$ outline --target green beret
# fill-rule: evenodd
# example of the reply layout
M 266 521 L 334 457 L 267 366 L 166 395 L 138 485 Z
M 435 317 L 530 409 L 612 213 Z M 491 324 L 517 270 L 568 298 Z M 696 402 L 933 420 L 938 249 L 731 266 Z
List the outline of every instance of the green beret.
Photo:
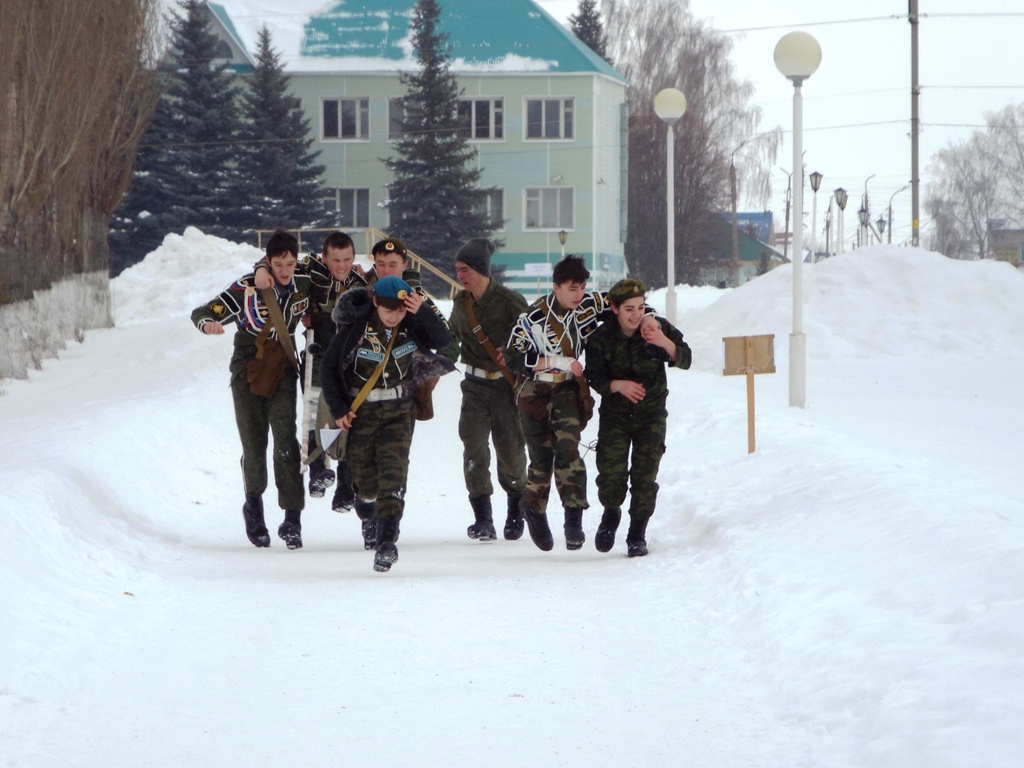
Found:
M 386 253 L 384 254 L 396 253 L 404 258 L 407 258 L 407 250 L 403 241 L 397 238 L 389 238 L 376 242 L 371 250 L 371 254 L 375 256 L 379 253 Z
M 645 297 L 647 290 L 646 284 L 640 278 L 626 278 L 615 284 L 607 293 L 608 300 L 617 305 L 621 305 L 624 302 L 632 298 L 641 297 Z

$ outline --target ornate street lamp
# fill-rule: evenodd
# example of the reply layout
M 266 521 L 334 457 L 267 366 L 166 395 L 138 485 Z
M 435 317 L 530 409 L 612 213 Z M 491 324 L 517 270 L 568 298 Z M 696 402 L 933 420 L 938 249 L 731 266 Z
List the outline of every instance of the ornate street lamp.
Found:
M 839 207 L 837 241 L 836 253 L 843 253 L 844 247 L 844 213 L 848 198 L 848 193 L 844 188 L 840 187 L 834 190 L 834 195 L 836 202 Z
M 815 171 L 809 175 L 810 182 L 813 193 L 811 237 L 811 262 L 816 263 L 817 245 L 817 225 L 816 212 L 817 194 L 824 176 L 819 172 Z

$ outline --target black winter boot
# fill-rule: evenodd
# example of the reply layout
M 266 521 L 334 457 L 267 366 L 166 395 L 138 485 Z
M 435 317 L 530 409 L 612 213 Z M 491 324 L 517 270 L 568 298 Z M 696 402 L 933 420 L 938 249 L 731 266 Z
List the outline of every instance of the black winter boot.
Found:
M 582 527 L 583 508 L 566 508 L 564 519 L 564 531 L 567 550 L 577 550 L 581 549 L 585 541 L 585 534 Z
M 519 492 L 511 492 L 507 494 L 507 516 L 503 531 L 504 540 L 516 540 L 520 539 L 524 531 L 524 520 L 523 513 L 520 507 L 523 493 Z
M 338 485 L 335 491 L 332 501 L 332 510 L 341 513 L 351 511 L 356 502 L 356 495 L 353 488 L 351 472 L 348 462 L 342 461 L 338 463 L 337 472 L 337 479 Z
M 361 531 L 364 541 L 364 548 L 367 550 L 375 549 L 377 541 L 377 529 L 376 504 L 374 500 L 359 500 L 355 502 L 355 510 L 357 515 L 361 521 Z
M 637 557 L 648 555 L 647 543 L 645 539 L 646 532 L 647 520 L 638 520 L 631 517 L 629 528 L 627 533 L 628 557 Z
M 598 551 L 603 553 L 608 552 L 614 547 L 615 535 L 621 519 L 621 507 L 605 507 L 600 524 L 595 536 L 595 545 Z
M 285 518 L 279 527 L 278 531 L 278 535 L 286 544 L 288 549 L 292 550 L 302 548 L 301 527 L 300 519 L 301 515 L 301 510 L 285 510 Z
M 377 518 L 377 530 L 376 537 L 377 541 L 373 567 L 375 571 L 382 572 L 388 571 L 393 563 L 398 560 L 398 551 L 394 541 L 398 538 L 399 520 L 395 517 L 388 517 L 384 518 Z
M 309 473 L 308 488 L 310 497 L 315 498 L 321 498 L 325 496 L 326 489 L 335 483 L 335 472 L 325 467 L 325 457 L 321 452 L 309 465 Z M 314 433 L 310 431 L 309 446 L 315 446 L 315 440 Z
M 553 536 L 548 521 L 546 513 L 539 512 L 528 508 L 524 509 L 525 520 L 529 530 L 530 536 L 537 547 L 543 551 L 551 551 L 553 548 Z
M 467 534 L 469 538 L 481 541 L 494 541 L 496 537 L 496 532 L 493 522 L 491 500 L 490 496 L 478 496 L 469 498 L 475 517 L 475 522 L 467 528 Z
M 262 496 L 252 495 L 246 495 L 246 499 L 242 509 L 248 539 L 255 547 L 270 547 L 270 538 L 268 530 L 265 524 Z

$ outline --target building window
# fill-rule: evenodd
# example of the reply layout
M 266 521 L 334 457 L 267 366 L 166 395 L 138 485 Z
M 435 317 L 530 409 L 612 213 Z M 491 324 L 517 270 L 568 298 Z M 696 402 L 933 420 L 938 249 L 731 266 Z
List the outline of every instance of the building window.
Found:
M 526 139 L 545 140 L 568 139 L 574 138 L 574 98 L 546 98 L 544 99 L 526 99 Z
M 369 226 L 369 189 L 341 188 L 327 188 L 324 194 L 324 202 L 327 213 L 333 217 L 331 226 L 342 228 L 357 228 Z
M 461 99 L 458 104 L 458 123 L 460 133 L 466 138 L 472 140 L 500 140 L 504 139 L 503 128 L 503 98 L 483 98 L 481 99 Z
M 388 99 L 388 141 L 398 141 L 404 139 L 405 135 L 403 126 L 404 120 L 404 99 L 401 97 L 392 97 Z
M 352 140 L 369 140 L 369 98 L 354 98 L 352 99 L 324 99 L 322 103 L 323 118 L 322 123 L 322 138 L 327 139 Z
M 484 215 L 491 227 L 497 230 L 504 230 L 505 226 L 504 207 L 504 190 L 500 188 L 480 190 L 480 196 L 478 204 L 478 211 Z
M 573 230 L 574 226 L 574 187 L 548 187 L 546 188 L 526 188 L 525 193 L 526 206 L 525 229 Z

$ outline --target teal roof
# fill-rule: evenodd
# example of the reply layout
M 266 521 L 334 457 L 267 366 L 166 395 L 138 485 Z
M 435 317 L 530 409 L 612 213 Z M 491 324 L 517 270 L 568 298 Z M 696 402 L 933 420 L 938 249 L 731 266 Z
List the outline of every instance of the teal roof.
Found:
M 266 23 L 289 71 L 409 70 L 414 64 L 411 22 L 416 0 L 304 0 L 283 5 L 265 0 L 220 0 L 215 11 L 229 32 L 253 50 L 259 27 Z M 601 74 L 625 83 L 625 78 L 531 0 L 439 0 L 441 31 L 448 35 L 454 72 L 536 72 Z

